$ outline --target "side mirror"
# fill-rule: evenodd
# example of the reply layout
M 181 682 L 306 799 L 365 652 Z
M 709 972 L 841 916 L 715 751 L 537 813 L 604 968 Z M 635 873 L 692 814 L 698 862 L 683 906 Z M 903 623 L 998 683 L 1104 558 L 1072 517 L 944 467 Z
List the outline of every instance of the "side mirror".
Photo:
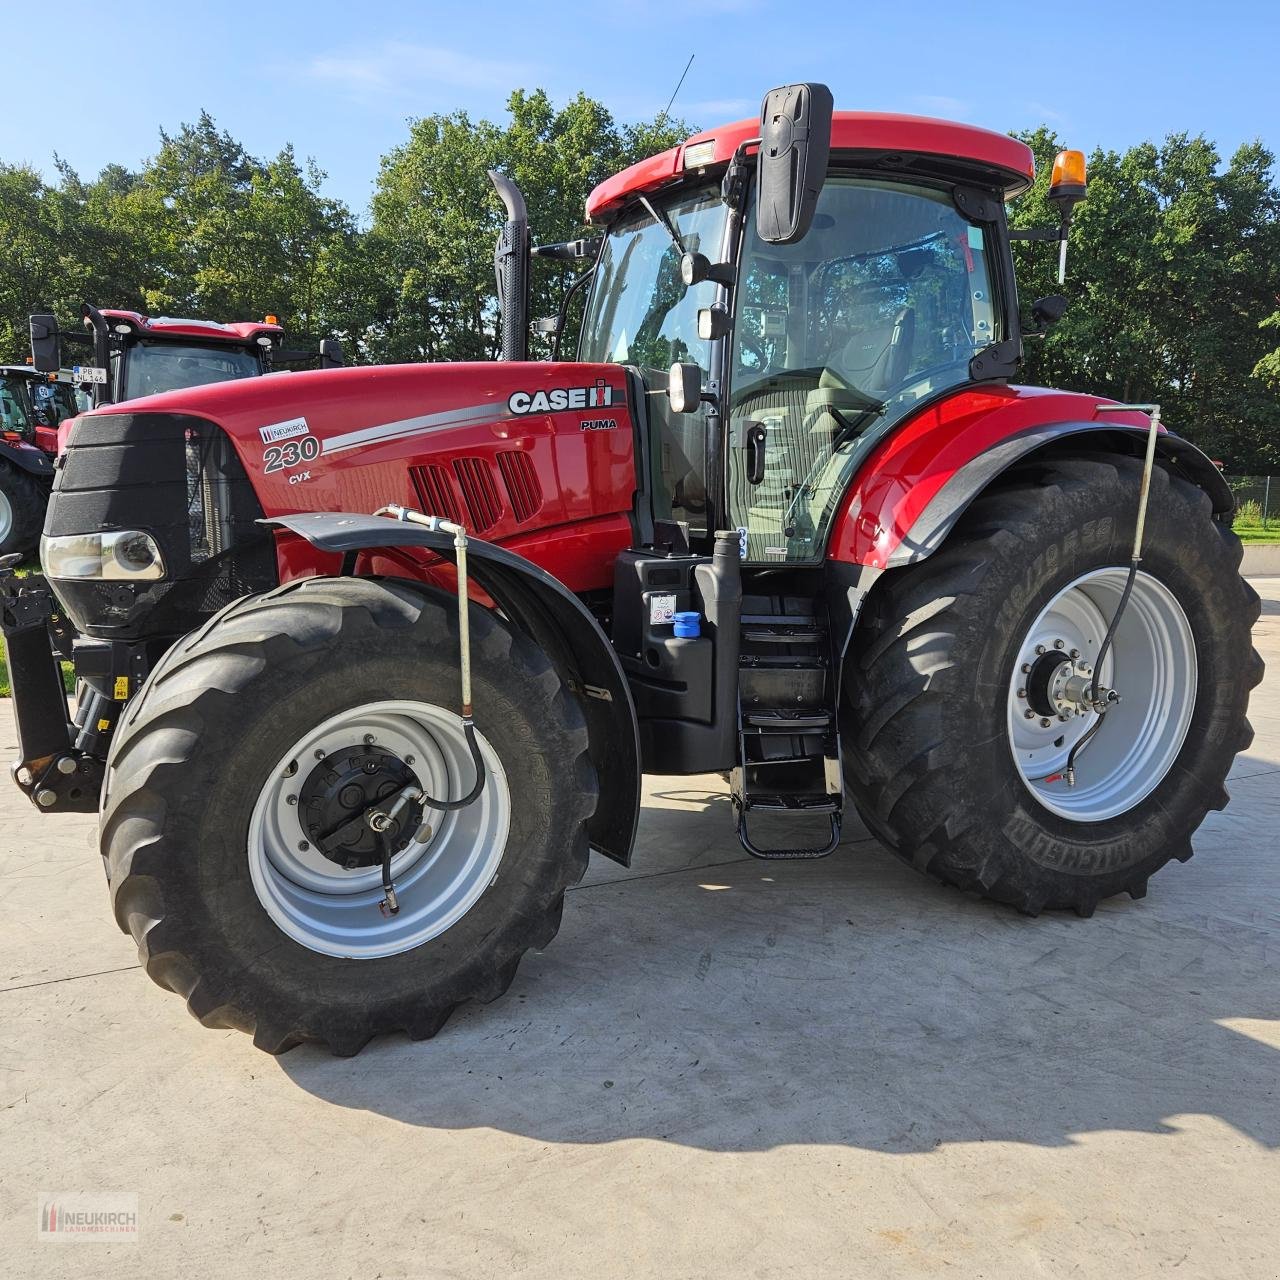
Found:
M 60 335 L 56 317 L 50 314 L 34 314 L 29 317 L 29 325 L 32 359 L 34 367 L 38 372 L 47 373 L 57 372 L 61 367 Z
M 336 368 L 345 366 L 345 355 L 341 343 L 335 338 L 328 337 L 321 339 L 319 347 L 320 368 Z
M 1038 299 L 1033 304 L 1031 313 L 1033 322 L 1042 330 L 1046 329 L 1055 324 L 1061 319 L 1068 305 L 1068 300 L 1062 295 L 1049 295 Z
M 669 373 L 668 393 L 671 411 L 678 414 L 694 413 L 699 409 L 701 402 L 701 370 L 698 365 L 687 363 L 672 363 Z
M 762 108 L 760 141 L 757 160 L 756 232 L 766 243 L 787 244 L 800 240 L 809 230 L 828 168 L 834 99 L 828 87 L 814 82 L 779 87 L 767 93 Z

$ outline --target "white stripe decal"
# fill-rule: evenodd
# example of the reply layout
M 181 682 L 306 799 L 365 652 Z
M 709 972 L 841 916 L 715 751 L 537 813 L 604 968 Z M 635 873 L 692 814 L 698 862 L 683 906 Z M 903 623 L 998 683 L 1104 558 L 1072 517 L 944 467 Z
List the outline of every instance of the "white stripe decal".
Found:
M 330 437 L 323 442 L 322 453 L 326 455 L 374 443 L 381 443 L 433 429 L 466 426 L 507 419 L 512 416 L 504 404 L 489 402 L 484 404 L 469 406 L 368 427 Z

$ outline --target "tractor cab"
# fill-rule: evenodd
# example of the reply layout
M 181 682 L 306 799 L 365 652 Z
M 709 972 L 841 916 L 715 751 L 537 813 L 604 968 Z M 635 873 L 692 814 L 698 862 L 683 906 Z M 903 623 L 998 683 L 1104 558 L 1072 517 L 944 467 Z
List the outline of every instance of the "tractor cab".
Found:
M 763 182 L 748 182 L 744 155 L 759 148 L 760 121 L 745 121 L 703 134 L 604 183 L 587 202 L 592 219 L 607 223 L 583 323 L 579 358 L 632 365 L 641 370 L 650 415 L 654 517 L 686 524 L 694 547 L 717 527 L 739 529 L 746 564 L 820 564 L 840 500 L 862 459 L 908 415 L 966 382 L 1010 376 L 1022 351 L 1004 200 L 1028 188 L 1033 176 L 1028 149 L 1009 137 L 942 121 L 849 112 L 830 116 L 830 155 L 824 170 L 813 172 L 810 207 L 780 235 L 760 219 Z
M 91 348 L 92 356 L 72 368 L 73 378 L 96 407 L 165 392 L 262 375 L 282 364 L 317 359 L 317 353 L 284 349 L 284 330 L 271 315 L 262 322 L 221 323 L 194 319 L 146 316 L 129 310 L 99 309 L 87 303 L 81 308 L 85 332 L 61 331 L 53 315 L 31 316 L 32 355 L 36 369 L 53 370 L 63 365 L 62 343 L 80 344 Z M 342 365 L 342 350 L 333 338 L 321 341 L 318 356 L 322 368 Z

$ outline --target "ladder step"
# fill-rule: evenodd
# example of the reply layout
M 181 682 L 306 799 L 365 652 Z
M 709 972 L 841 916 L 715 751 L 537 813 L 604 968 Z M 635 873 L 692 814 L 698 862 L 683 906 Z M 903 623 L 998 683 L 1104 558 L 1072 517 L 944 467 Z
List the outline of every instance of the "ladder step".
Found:
M 745 725 L 763 732 L 782 734 L 801 734 L 830 729 L 833 719 L 831 713 L 824 711 L 810 711 L 766 710 L 747 712 L 744 717 Z

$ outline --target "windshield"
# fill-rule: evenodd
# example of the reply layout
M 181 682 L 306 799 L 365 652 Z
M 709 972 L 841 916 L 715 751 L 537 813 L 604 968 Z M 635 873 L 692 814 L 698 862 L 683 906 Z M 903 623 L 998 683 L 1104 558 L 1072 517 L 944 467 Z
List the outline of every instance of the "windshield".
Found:
M 44 381 L 35 381 L 31 387 L 34 422 L 39 426 L 55 428 L 69 418 L 76 416 L 80 411 L 78 400 L 73 389 L 69 384 Z
M 748 560 L 776 563 L 821 559 L 831 521 L 851 474 L 873 444 L 921 400 L 969 379 L 969 359 L 1001 336 L 985 232 L 959 215 L 947 191 L 900 182 L 835 176 L 824 185 L 811 231 L 795 245 L 771 245 L 758 240 L 750 217 L 740 272 L 730 414 L 729 497 L 732 519 L 747 532 Z M 757 422 L 765 427 L 764 479 L 754 486 L 747 481 L 746 430 Z
M 121 398 L 130 399 L 162 392 L 254 376 L 262 372 L 261 360 L 255 352 L 226 345 L 207 346 L 141 342 L 127 349 L 127 373 Z
M 631 365 L 639 368 L 645 387 L 653 454 L 650 460 L 655 516 L 687 522 L 692 535 L 707 532 L 705 420 L 702 412 L 680 415 L 670 413 L 667 393 L 669 366 L 676 362 L 697 364 L 705 387 L 710 367 L 709 343 L 697 337 L 697 311 L 712 304 L 717 290 L 712 281 L 686 287 L 680 276 L 680 255 L 666 229 L 643 210 L 627 215 L 612 228 L 603 247 L 586 310 L 579 350 L 580 360 Z M 718 262 L 727 210 L 716 191 L 704 191 L 675 199 L 665 208 L 687 251 L 699 251 Z
M 28 437 L 30 433 L 30 415 L 26 384 L 29 380 L 20 376 L 10 377 L 0 377 L 0 430 Z

